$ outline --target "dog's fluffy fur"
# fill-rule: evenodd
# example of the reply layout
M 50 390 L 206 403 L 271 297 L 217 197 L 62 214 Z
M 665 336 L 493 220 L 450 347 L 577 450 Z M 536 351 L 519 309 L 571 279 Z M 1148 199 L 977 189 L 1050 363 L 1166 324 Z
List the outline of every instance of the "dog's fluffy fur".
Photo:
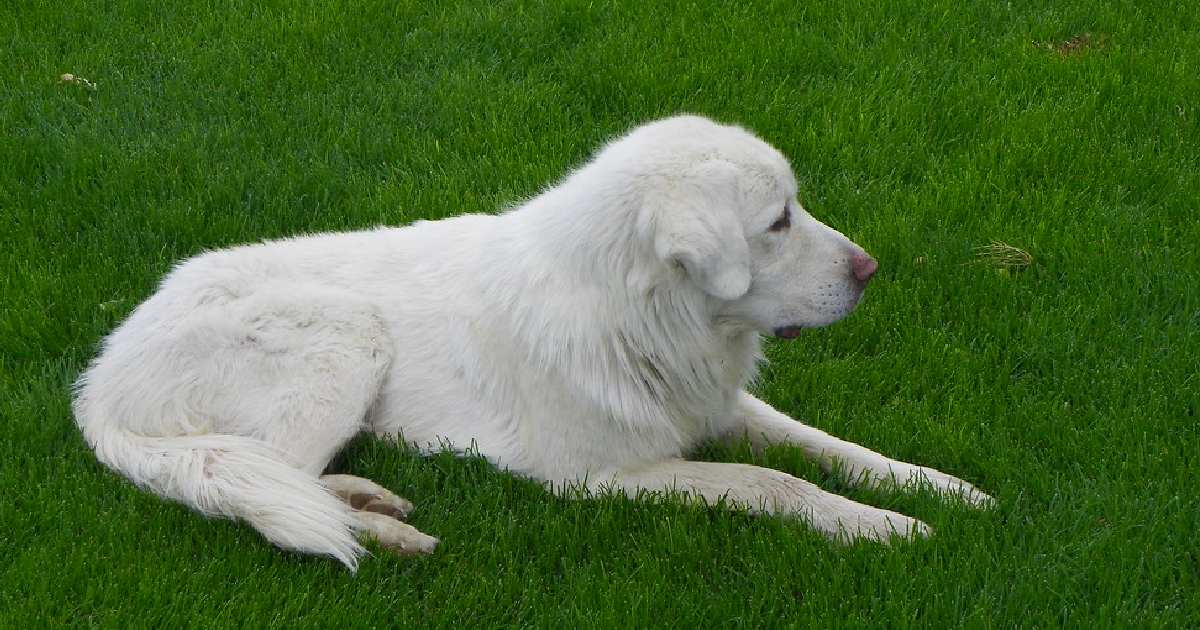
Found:
M 475 215 L 364 232 L 310 236 L 207 253 L 180 264 L 105 342 L 102 352 L 77 385 L 74 415 L 100 460 L 138 484 L 209 514 L 243 519 L 281 547 L 332 556 L 353 569 L 362 551 L 356 533 L 407 554 L 431 551 L 436 541 L 400 521 L 409 504 L 365 479 L 321 473 L 347 441 L 363 430 L 400 438 L 424 448 L 472 448 L 501 467 L 563 487 L 674 490 L 710 500 L 723 498 L 753 510 L 796 515 L 834 537 L 871 538 L 924 533 L 928 528 L 909 517 L 852 502 L 785 473 L 747 465 L 691 462 L 682 457 L 705 440 L 748 436 L 752 444 L 794 443 L 829 468 L 839 460 L 851 477 L 868 483 L 922 481 L 982 504 L 988 497 L 950 475 L 893 460 L 796 422 L 743 391 L 760 357 L 759 334 L 795 335 L 799 328 L 829 324 L 852 311 L 875 264 L 860 248 L 801 209 L 789 165 L 780 153 L 745 130 L 691 115 L 646 124 L 606 146 L 591 161 L 539 196 L 499 216 Z

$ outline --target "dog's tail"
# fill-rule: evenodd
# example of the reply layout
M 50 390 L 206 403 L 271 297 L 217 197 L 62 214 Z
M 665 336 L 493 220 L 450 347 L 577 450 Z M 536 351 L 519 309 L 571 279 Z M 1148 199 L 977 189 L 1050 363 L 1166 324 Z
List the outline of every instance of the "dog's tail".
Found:
M 158 437 L 139 435 L 113 423 L 86 422 L 76 410 L 85 437 L 101 462 L 145 488 L 188 505 L 207 515 L 244 519 L 274 544 L 286 549 L 331 556 L 355 572 L 358 557 L 365 552 L 353 536 L 354 517 L 349 507 L 322 485 L 318 478 L 289 465 L 269 444 L 252 438 L 230 435 L 209 435 Z

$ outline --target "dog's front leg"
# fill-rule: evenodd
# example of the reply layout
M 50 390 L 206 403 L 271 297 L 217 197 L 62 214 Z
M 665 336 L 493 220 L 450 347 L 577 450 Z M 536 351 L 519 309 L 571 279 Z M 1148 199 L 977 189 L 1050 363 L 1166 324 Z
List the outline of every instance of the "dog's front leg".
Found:
M 960 497 L 974 506 L 985 507 L 993 502 L 992 498 L 965 481 L 937 470 L 891 459 L 864 447 L 842 440 L 795 420 L 776 410 L 766 403 L 743 391 L 740 395 L 734 411 L 735 430 L 727 436 L 740 439 L 743 434 L 747 436 L 754 448 L 760 449 L 769 444 L 788 444 L 798 446 L 809 456 L 817 460 L 824 471 L 830 472 L 838 461 L 851 480 L 877 486 L 894 482 L 902 486 L 912 483 L 932 485 L 938 491 Z
M 842 540 L 867 539 L 886 541 L 892 536 L 928 535 L 930 529 L 924 523 L 902 514 L 865 505 L 825 491 L 811 483 L 779 471 L 745 464 L 698 462 L 673 459 L 646 466 L 621 470 L 589 484 L 592 489 L 617 489 L 634 499 L 640 490 L 678 492 L 689 498 L 702 498 L 709 504 L 722 500 L 753 512 L 795 516 L 807 520 L 815 528 L 833 538 Z

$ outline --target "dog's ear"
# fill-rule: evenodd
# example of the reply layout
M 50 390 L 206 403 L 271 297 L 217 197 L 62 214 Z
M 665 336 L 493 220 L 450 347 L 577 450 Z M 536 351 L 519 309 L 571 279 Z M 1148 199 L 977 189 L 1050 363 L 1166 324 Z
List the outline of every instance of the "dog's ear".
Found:
M 713 160 L 689 171 L 685 177 L 659 182 L 646 199 L 653 226 L 655 254 L 665 263 L 682 265 L 691 279 L 709 295 L 725 300 L 737 299 L 747 292 L 751 283 L 748 246 L 736 209 L 741 197 L 738 182 L 740 172 L 736 166 L 727 162 Z

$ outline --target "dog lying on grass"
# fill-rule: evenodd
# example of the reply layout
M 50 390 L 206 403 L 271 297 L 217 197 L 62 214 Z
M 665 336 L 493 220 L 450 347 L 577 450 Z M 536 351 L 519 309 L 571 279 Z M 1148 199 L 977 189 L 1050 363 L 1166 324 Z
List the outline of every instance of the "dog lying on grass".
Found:
M 431 552 L 438 541 L 403 522 L 412 504 L 365 478 L 322 474 L 333 457 L 354 436 L 366 430 L 426 447 L 473 448 L 499 466 L 561 489 L 673 490 L 758 511 L 800 517 L 831 537 L 879 539 L 928 533 L 925 524 L 904 515 L 857 503 L 782 472 L 750 465 L 688 461 L 684 455 L 707 440 L 749 438 L 751 445 L 794 444 L 829 470 L 838 461 L 851 478 L 870 484 L 920 482 L 983 506 L 991 499 L 966 482 L 935 470 L 899 462 L 795 421 L 744 391 L 760 358 L 760 336 L 795 337 L 805 328 L 829 325 L 852 312 L 878 265 L 862 248 L 809 215 L 800 205 L 790 164 L 778 151 L 745 130 L 691 115 L 646 124 L 611 143 L 553 188 L 499 216 L 475 215 L 362 232 L 316 235 L 209 252 L 184 262 L 104 341 L 103 350 L 77 384 L 74 409 L 78 425 L 101 461 L 137 484 L 208 514 L 243 519 L 279 547 L 331 556 L 353 570 L 363 550 L 359 535 L 403 554 Z

